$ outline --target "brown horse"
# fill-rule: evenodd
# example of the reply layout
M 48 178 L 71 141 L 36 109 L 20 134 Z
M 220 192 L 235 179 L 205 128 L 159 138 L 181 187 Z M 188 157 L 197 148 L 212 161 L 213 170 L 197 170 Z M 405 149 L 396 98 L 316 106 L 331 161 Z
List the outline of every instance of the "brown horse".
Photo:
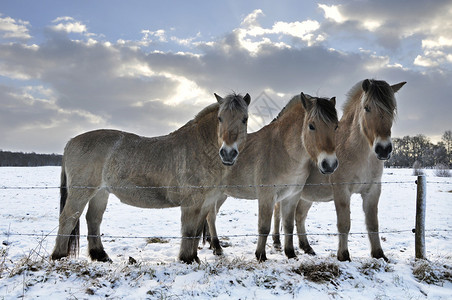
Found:
M 286 232 L 293 231 L 294 213 L 303 185 L 309 174 L 310 167 L 314 166 L 325 174 L 331 174 L 337 167 L 338 163 L 335 152 L 335 131 L 338 121 L 335 106 L 335 98 L 328 99 L 305 96 L 302 92 L 301 95 L 293 97 L 275 120 L 255 133 L 248 134 L 247 141 L 241 154 L 241 158 L 232 169 L 223 182 L 227 185 L 225 194 L 231 196 L 244 199 L 258 199 L 259 205 L 258 229 L 259 235 L 256 256 L 259 261 L 266 261 L 265 245 L 270 229 L 273 208 L 276 202 L 281 201 L 287 202 L 285 206 L 288 212 L 286 217 L 289 221 L 285 227 Z M 221 254 L 222 250 L 215 230 L 215 214 L 227 197 L 223 195 L 218 201 L 216 209 L 212 208 L 207 219 L 212 239 L 211 243 L 215 254 Z M 291 257 L 295 256 L 292 239 L 292 235 L 287 235 L 287 244 L 293 247 L 285 248 L 286 256 Z
M 305 222 L 309 210 L 313 202 L 325 202 L 334 200 L 337 216 L 337 225 L 339 233 L 339 245 L 337 257 L 340 261 L 350 260 L 347 242 L 350 229 L 350 198 L 353 193 L 361 194 L 367 229 L 371 247 L 371 257 L 387 259 L 381 247 L 379 235 L 378 212 L 378 204 L 381 191 L 381 180 L 383 169 L 383 161 L 389 159 L 392 151 L 391 134 L 391 129 L 396 111 L 396 102 L 394 94 L 407 82 L 403 82 L 390 86 L 386 81 L 371 80 L 367 79 L 356 84 L 349 93 L 344 108 L 344 112 L 339 124 L 339 129 L 337 133 L 337 154 L 340 164 L 335 173 L 324 177 L 312 169 L 301 195 L 301 200 L 298 204 L 296 214 L 297 231 L 299 235 L 299 245 L 306 253 L 315 254 L 306 237 Z M 275 210 L 275 223 L 274 230 L 276 239 L 279 232 L 279 211 Z
M 181 207 L 182 238 L 179 259 L 188 263 L 199 261 L 197 254 L 198 237 L 201 233 L 202 225 L 210 208 L 223 191 L 216 187 L 235 162 L 247 136 L 248 107 L 251 97 L 233 94 L 223 98 L 215 94 L 218 102 L 203 109 L 195 118 L 179 129 L 166 136 L 147 138 L 124 132 L 111 130 L 99 130 L 85 133 L 70 140 L 66 146 L 63 157 L 61 180 L 61 193 L 59 229 L 51 259 L 57 259 L 78 253 L 79 225 L 79 218 L 85 207 L 89 202 L 86 218 L 88 227 L 88 248 L 90 257 L 94 260 L 103 261 L 110 261 L 101 242 L 100 235 L 100 226 L 110 193 L 116 195 L 123 203 L 142 208 L 154 208 Z M 189 186 L 206 186 L 194 189 Z

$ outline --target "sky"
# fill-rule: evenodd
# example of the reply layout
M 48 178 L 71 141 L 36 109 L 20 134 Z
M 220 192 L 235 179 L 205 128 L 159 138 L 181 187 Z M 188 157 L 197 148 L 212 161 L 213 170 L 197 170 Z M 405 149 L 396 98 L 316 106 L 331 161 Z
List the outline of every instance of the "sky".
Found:
M 1 150 L 47 153 L 62 153 L 66 142 L 71 138 L 86 131 L 102 128 L 113 128 L 148 136 L 167 135 L 191 119 L 204 107 L 215 102 L 214 93 L 224 96 L 232 92 L 251 95 L 249 131 L 256 130 L 271 119 L 293 96 L 302 92 L 315 96 L 336 97 L 339 117 L 348 91 L 358 82 L 367 78 L 384 80 L 391 84 L 407 81 L 406 85 L 397 93 L 398 115 L 393 128 L 393 137 L 422 134 L 437 142 L 446 130 L 452 130 L 452 2 L 420 0 L 288 1 L 128 1 L 107 0 L 87 1 L 58 1 L 6 0 L 0 2 L 0 146 Z

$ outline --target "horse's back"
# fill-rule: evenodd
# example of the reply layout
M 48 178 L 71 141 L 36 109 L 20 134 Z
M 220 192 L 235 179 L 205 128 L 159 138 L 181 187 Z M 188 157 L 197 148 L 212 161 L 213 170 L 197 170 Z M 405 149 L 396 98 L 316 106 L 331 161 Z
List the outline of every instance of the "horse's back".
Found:
M 113 153 L 116 145 L 118 145 L 127 133 L 114 130 L 97 130 L 84 133 L 73 138 L 68 142 L 65 148 L 63 157 L 64 161 L 64 170 L 67 174 L 71 184 L 81 184 L 99 186 L 102 180 L 102 171 L 106 162 Z

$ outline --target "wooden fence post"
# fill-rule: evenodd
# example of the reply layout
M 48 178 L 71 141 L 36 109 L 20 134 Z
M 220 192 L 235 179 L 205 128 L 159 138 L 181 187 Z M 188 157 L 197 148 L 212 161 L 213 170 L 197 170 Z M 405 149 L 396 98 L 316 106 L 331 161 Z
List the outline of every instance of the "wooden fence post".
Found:
M 426 179 L 425 175 L 420 175 L 416 181 L 417 185 L 416 212 L 415 237 L 415 259 L 426 259 L 425 250 L 425 222 L 426 200 Z

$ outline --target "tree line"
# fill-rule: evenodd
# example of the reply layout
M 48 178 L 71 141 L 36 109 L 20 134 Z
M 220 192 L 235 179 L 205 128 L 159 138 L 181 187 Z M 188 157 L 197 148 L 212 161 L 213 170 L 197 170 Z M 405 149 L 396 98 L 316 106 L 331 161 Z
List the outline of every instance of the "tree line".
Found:
M 431 143 L 428 137 L 421 134 L 412 137 L 410 136 L 406 136 L 402 138 L 392 138 L 393 146 L 393 152 L 391 158 L 384 165 L 388 167 L 402 167 L 411 168 L 416 162 L 416 166 L 423 168 L 432 168 L 441 165 L 448 168 L 452 167 L 452 131 L 448 129 L 442 136 L 441 141 L 436 144 Z
M 21 167 L 51 166 L 61 166 L 62 155 L 54 154 L 38 154 L 33 152 L 31 153 L 16 152 L 4 151 L 0 150 L 0 167 L 8 166 Z
M 431 143 L 428 137 L 421 134 L 412 137 L 408 136 L 401 138 L 393 138 L 393 152 L 391 158 L 385 162 L 385 167 L 401 167 L 410 168 L 415 165 L 421 168 L 432 168 L 440 165 L 448 168 L 452 168 L 452 131 L 448 130 L 442 136 L 441 141 L 436 144 Z M 26 166 L 30 167 L 37 166 L 61 166 L 62 155 L 54 154 L 42 154 L 4 151 L 0 150 L 0 166 Z

